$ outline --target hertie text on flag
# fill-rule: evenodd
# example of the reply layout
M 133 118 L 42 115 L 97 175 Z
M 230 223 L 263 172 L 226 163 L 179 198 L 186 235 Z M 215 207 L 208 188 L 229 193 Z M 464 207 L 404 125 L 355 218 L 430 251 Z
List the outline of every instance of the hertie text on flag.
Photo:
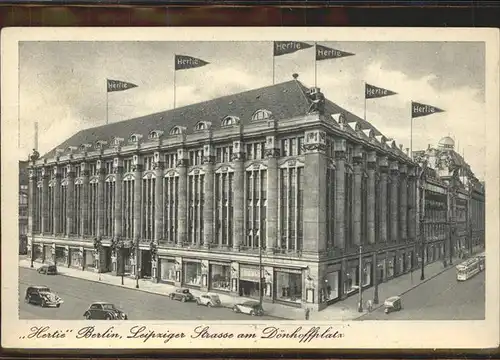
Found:
M 118 80 L 112 80 L 108 79 L 107 82 L 107 91 L 110 92 L 118 91 L 122 91 L 137 87 L 137 85 L 132 83 L 127 82 Z
M 300 42 L 296 42 L 293 41 L 289 42 L 277 42 L 276 45 L 276 50 L 278 50 L 280 52 L 287 52 L 298 51 L 302 49 L 303 48 L 302 45 L 304 45 Z

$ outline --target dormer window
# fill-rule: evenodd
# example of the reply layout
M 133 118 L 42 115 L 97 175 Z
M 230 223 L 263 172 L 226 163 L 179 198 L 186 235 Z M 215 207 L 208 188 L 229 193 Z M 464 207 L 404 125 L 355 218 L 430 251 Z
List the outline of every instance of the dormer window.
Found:
M 205 121 L 199 121 L 195 126 L 195 131 L 201 131 L 206 130 L 210 128 L 210 123 L 209 123 Z
M 107 143 L 107 141 L 102 140 L 98 140 L 97 142 L 96 140 L 95 147 L 96 149 L 100 149 L 104 148 L 104 147 Z
M 256 121 L 268 119 L 272 117 L 272 112 L 268 110 L 262 109 L 260 109 L 255 112 L 252 117 L 252 121 Z
M 151 131 L 149 135 L 149 139 L 154 140 L 154 139 L 158 139 L 163 135 L 163 131 L 156 130 L 152 130 L 154 131 Z
M 183 132 L 182 131 L 181 127 L 177 126 L 174 126 L 170 131 L 170 135 L 179 135 Z
M 139 142 L 139 141 L 142 137 L 142 135 L 138 134 L 132 134 L 129 139 L 130 142 L 135 143 Z
M 241 120 L 237 117 L 233 116 L 226 116 L 222 121 L 222 127 L 226 127 L 235 125 L 239 123 L 240 121 Z
M 113 139 L 113 144 L 116 146 L 120 145 L 124 140 L 125 139 L 117 137 Z

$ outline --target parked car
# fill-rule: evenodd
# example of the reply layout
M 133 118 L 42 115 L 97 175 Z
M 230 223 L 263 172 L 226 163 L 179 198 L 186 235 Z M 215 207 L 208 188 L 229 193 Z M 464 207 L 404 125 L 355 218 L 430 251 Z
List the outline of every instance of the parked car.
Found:
M 253 301 L 248 301 L 246 302 L 234 305 L 233 310 L 234 312 L 248 314 L 254 316 L 262 316 L 264 313 L 263 309 L 259 302 Z
M 51 291 L 48 287 L 44 286 L 29 286 L 26 291 L 25 300 L 27 303 L 39 305 L 43 307 L 55 307 L 59 308 L 64 301 L 56 294 Z
M 52 275 L 57 275 L 57 266 L 55 265 L 43 265 L 37 269 L 37 272 L 41 274 Z
M 189 289 L 185 289 L 184 288 L 180 289 L 175 289 L 177 290 L 169 295 L 170 299 L 175 300 L 179 300 L 183 302 L 189 301 L 193 301 L 194 300 L 194 296 L 190 293 Z
M 221 301 L 218 295 L 215 294 L 205 293 L 197 297 L 196 300 L 197 305 L 204 305 L 208 307 L 220 307 L 221 305 Z
M 87 320 L 128 320 L 128 316 L 121 310 L 117 309 L 112 303 L 100 302 L 95 302 L 90 305 L 88 309 L 83 315 Z

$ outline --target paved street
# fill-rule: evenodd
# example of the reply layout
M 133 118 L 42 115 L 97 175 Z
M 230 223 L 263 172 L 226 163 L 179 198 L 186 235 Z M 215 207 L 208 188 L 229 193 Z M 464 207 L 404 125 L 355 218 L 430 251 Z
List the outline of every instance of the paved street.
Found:
M 109 301 L 126 312 L 130 320 L 256 320 L 252 316 L 237 314 L 226 308 L 209 308 L 202 306 L 198 306 L 194 303 L 183 303 L 171 300 L 165 296 L 148 293 L 101 283 L 63 276 L 52 276 L 42 275 L 31 269 L 19 268 L 20 314 L 20 319 L 47 319 L 70 320 L 82 320 L 84 312 L 93 301 Z M 59 308 L 43 308 L 39 306 L 25 303 L 24 296 L 28 285 L 43 285 L 47 286 L 64 300 L 64 304 Z M 257 320 L 277 320 L 273 317 L 263 316 Z
M 456 270 L 452 268 L 434 278 L 410 291 L 402 296 L 403 308 L 401 311 L 392 313 L 385 315 L 383 306 L 371 313 L 359 318 L 359 320 L 479 320 L 484 319 L 485 313 L 485 271 L 464 282 L 458 282 L 456 279 Z

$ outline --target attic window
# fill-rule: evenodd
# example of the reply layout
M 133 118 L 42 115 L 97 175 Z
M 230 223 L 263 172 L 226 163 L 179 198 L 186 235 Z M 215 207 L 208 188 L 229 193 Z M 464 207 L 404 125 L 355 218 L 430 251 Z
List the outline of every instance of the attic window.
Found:
M 151 131 L 149 135 L 149 139 L 154 140 L 152 139 L 157 139 L 164 133 L 161 131 L 154 130 L 152 131 Z
M 252 117 L 252 121 L 256 121 L 268 119 L 272 116 L 272 112 L 268 110 L 262 109 L 260 109 L 255 112 Z
M 226 116 L 222 121 L 222 127 L 226 127 L 238 124 L 239 122 L 239 118 L 234 116 Z
M 138 142 L 138 139 L 137 135 L 133 135 L 130 137 L 130 141 L 133 142 Z
M 202 121 L 198 122 L 195 126 L 195 130 L 197 131 L 206 130 L 208 127 L 206 123 Z
M 181 134 L 181 130 L 180 127 L 176 126 L 174 127 L 170 130 L 170 135 L 177 135 Z

